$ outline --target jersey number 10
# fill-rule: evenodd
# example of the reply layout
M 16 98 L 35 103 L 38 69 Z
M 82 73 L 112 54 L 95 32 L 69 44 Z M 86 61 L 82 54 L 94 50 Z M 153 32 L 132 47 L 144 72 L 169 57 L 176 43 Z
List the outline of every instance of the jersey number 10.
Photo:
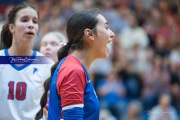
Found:
M 10 81 L 8 85 L 9 86 L 9 90 L 8 99 L 13 100 L 14 100 L 14 96 L 17 100 L 19 100 L 23 101 L 26 97 L 27 85 L 25 82 L 19 82 L 16 84 L 15 83 L 14 81 Z M 16 85 L 16 87 L 14 86 Z

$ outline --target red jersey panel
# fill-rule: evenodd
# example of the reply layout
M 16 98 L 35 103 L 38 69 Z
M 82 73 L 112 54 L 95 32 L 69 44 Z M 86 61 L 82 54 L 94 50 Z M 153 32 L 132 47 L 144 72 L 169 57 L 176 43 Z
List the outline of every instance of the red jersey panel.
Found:
M 87 82 L 85 73 L 79 60 L 77 59 L 73 56 L 69 55 L 66 59 L 62 65 L 58 74 L 57 86 L 58 92 L 61 97 L 61 102 L 62 108 L 69 105 L 82 104 L 84 104 L 84 90 L 86 86 L 86 82 Z

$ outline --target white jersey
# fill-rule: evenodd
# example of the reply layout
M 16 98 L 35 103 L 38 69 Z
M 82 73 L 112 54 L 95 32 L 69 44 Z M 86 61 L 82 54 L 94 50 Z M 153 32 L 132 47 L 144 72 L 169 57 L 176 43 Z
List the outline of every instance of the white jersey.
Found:
M 51 64 L 23 64 L 25 65 L 19 67 L 14 64 L 0 64 L 0 120 L 34 120 L 36 114 L 40 109 L 40 100 L 42 95 L 44 91 L 43 83 L 50 75 L 50 71 L 51 67 L 54 62 L 52 61 L 51 60 Z M 0 56 L 8 56 L 8 54 L 7 50 L 1 50 L 0 52 Z M 40 53 L 35 51 L 33 55 L 38 56 L 44 56 Z

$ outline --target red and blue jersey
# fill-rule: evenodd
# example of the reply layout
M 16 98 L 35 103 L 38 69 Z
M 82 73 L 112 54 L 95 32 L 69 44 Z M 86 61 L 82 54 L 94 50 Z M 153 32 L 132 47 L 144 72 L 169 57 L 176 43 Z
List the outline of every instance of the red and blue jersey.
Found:
M 53 76 L 50 87 L 49 109 L 48 112 L 48 120 L 58 120 L 62 119 L 67 120 L 99 120 L 99 102 L 93 86 L 90 80 L 90 77 L 86 69 L 83 64 L 81 64 L 79 60 L 76 58 L 70 55 L 68 55 L 68 56 L 61 60 L 56 69 Z

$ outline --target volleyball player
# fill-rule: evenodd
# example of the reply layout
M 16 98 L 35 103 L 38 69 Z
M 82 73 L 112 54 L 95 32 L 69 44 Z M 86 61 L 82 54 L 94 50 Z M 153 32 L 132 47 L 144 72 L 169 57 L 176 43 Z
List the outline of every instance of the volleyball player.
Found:
M 107 44 L 112 42 L 114 34 L 110 29 L 108 23 L 104 17 L 95 9 L 91 10 L 87 10 L 74 13 L 70 19 L 68 20 L 66 33 L 67 31 L 68 42 L 65 46 L 60 49 L 58 53 L 58 62 L 54 64 L 51 70 L 52 71 L 51 76 L 45 83 L 45 91 L 41 99 L 41 110 L 36 114 L 36 119 L 40 119 L 42 116 L 42 112 L 47 100 L 47 94 L 50 88 L 50 96 L 48 116 L 48 120 L 58 120 L 62 119 L 67 120 L 99 120 L 99 104 L 98 99 L 95 92 L 89 76 L 88 70 L 93 61 L 98 58 L 107 58 L 109 51 Z
M 50 61 L 50 64 L 32 64 L 36 57 L 37 56 L 44 56 L 40 53 L 32 50 L 32 45 L 36 35 L 37 35 L 39 28 L 39 18 L 37 9 L 30 5 L 25 3 L 16 6 L 9 12 L 8 17 L 7 23 L 3 26 L 1 34 L 1 41 L 4 47 L 4 49 L 0 51 L 0 57 L 5 57 L 10 58 L 15 60 L 12 65 L 10 60 L 9 63 L 4 64 L 0 63 L 0 120 L 33 120 L 36 114 L 40 109 L 40 98 L 44 91 L 43 84 L 45 79 L 47 79 L 50 75 L 50 68 L 54 61 Z M 26 64 L 26 61 L 22 62 L 22 59 L 15 59 L 15 58 L 19 56 L 20 58 L 23 56 L 28 56 L 27 58 L 33 61 Z M 21 64 L 19 64 L 19 60 L 21 60 Z

